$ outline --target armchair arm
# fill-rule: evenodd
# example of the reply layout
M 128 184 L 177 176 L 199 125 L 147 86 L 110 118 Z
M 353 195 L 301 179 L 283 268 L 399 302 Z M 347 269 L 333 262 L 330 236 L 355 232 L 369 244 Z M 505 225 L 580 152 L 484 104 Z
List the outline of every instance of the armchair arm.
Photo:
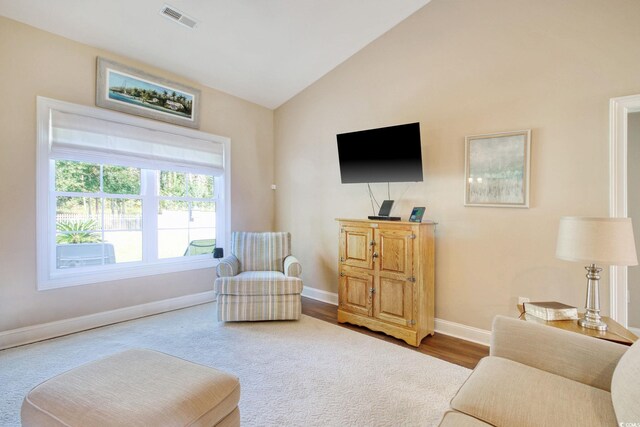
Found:
M 235 255 L 228 255 L 220 260 L 216 268 L 217 277 L 229 277 L 237 275 L 239 272 L 239 261 Z
M 544 325 L 537 324 L 503 316 L 496 316 L 493 322 L 490 351 L 490 355 L 508 359 L 580 382 L 603 390 L 610 391 L 611 381 L 614 370 L 620 358 L 627 350 L 627 346 Z
M 300 278 L 302 271 L 301 265 L 296 257 L 289 255 L 284 260 L 284 272 L 285 276 Z

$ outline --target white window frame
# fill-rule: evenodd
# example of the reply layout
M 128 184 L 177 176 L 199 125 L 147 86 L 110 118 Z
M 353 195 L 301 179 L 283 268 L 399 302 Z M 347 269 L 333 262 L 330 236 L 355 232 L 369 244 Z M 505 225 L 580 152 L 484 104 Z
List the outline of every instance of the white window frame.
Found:
M 228 138 L 169 124 L 136 117 L 113 111 L 70 103 L 37 96 L 36 216 L 37 290 L 45 290 L 175 272 L 215 267 L 219 261 L 215 259 L 201 256 L 160 259 L 150 262 L 127 263 L 59 270 L 56 269 L 55 258 L 55 219 L 56 203 L 51 191 L 55 177 L 49 152 L 51 133 L 51 111 L 56 110 L 125 124 L 223 144 L 224 148 L 224 173 L 215 181 L 222 180 L 221 184 L 216 186 L 216 246 L 225 248 L 230 240 L 230 205 L 230 139 Z M 104 158 L 94 160 L 97 163 L 105 163 Z M 183 172 L 191 172 L 188 168 Z

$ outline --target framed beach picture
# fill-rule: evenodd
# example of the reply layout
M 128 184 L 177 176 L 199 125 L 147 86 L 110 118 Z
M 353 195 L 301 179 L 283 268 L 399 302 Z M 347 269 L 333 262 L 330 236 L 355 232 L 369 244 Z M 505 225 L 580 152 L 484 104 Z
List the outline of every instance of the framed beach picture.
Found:
M 530 147 L 531 129 L 518 131 L 483 135 L 469 136 L 465 138 L 465 206 L 519 207 L 524 208 L 529 208 Z
M 182 84 L 151 75 L 142 71 L 98 56 L 97 64 L 96 105 L 102 107 L 166 122 L 198 129 L 200 120 L 199 114 L 200 90 Z

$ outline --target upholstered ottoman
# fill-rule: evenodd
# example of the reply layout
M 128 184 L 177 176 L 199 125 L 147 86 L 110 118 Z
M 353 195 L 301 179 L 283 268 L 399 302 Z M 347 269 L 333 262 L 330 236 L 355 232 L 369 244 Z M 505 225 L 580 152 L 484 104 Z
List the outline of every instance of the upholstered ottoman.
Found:
M 151 350 L 132 349 L 73 369 L 46 381 L 32 389 L 24 399 L 21 414 L 22 426 L 225 426 L 240 426 L 240 418 L 237 406 L 240 395 L 240 384 L 236 377 L 214 369 Z

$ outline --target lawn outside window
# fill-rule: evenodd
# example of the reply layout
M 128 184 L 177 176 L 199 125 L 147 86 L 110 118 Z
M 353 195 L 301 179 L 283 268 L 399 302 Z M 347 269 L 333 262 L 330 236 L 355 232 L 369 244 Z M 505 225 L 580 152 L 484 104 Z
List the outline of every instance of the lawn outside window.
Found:
M 95 108 L 76 105 L 38 97 L 37 235 L 38 289 L 43 290 L 169 272 L 212 267 L 218 262 L 211 257 L 214 247 L 224 247 L 229 235 L 229 139 L 175 126 L 145 120 Z

